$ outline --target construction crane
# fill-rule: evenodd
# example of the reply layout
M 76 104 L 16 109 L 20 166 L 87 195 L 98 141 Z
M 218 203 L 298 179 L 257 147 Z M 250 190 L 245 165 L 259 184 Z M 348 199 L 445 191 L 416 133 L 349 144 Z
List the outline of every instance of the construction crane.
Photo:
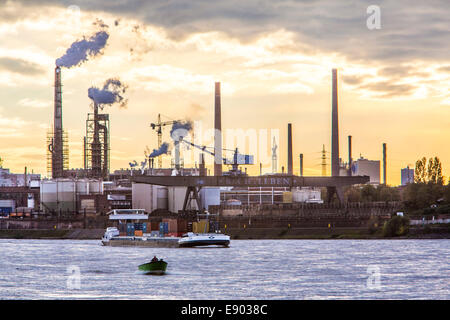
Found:
M 161 116 L 162 115 L 158 114 L 158 120 L 156 123 L 152 123 L 150 124 L 151 128 L 157 131 L 158 141 L 158 149 L 161 148 L 162 142 L 162 127 L 168 125 L 173 125 L 174 123 L 181 122 L 181 120 L 173 120 L 169 121 L 161 122 Z M 158 157 L 158 164 L 159 168 L 162 168 L 162 157 Z
M 243 175 L 242 171 L 238 169 L 238 165 L 249 165 L 254 164 L 253 157 L 254 156 L 248 155 L 239 154 L 237 147 L 233 150 L 227 149 L 221 149 L 227 151 L 234 151 L 233 157 L 231 160 L 224 157 L 222 158 L 223 164 L 232 166 L 232 168 L 229 172 L 229 175 Z M 207 149 L 212 147 L 203 146 L 197 145 L 193 143 L 183 139 L 181 140 L 188 145 L 192 146 L 201 150 L 215 157 L 215 153 L 211 151 L 207 150 Z

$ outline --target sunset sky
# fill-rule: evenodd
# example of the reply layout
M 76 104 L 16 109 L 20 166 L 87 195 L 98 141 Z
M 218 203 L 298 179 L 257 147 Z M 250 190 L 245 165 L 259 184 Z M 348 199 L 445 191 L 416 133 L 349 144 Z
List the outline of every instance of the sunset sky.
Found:
M 293 123 L 294 173 L 299 171 L 298 153 L 304 153 L 304 175 L 321 175 L 321 145 L 331 151 L 331 68 L 338 68 L 339 97 L 340 157 L 347 159 L 347 135 L 353 135 L 353 158 L 382 159 L 382 143 L 387 143 L 388 159 L 388 184 L 400 185 L 400 169 L 415 163 L 418 158 L 437 156 L 441 159 L 445 176 L 450 175 L 450 8 L 447 1 L 273 1 L 267 0 L 231 1 L 4 1 L 0 0 L 0 152 L 4 167 L 20 174 L 26 165 L 29 171 L 46 175 L 46 134 L 53 122 L 54 76 L 55 60 L 63 55 L 73 42 L 92 35 L 99 30 L 99 20 L 108 25 L 109 39 L 102 53 L 75 67 L 62 69 L 63 97 L 63 125 L 69 136 L 70 168 L 82 168 L 82 144 L 87 113 L 91 111 L 87 88 L 101 85 L 109 78 L 116 77 L 128 85 L 127 108 L 107 107 L 103 110 L 111 115 L 111 169 L 127 168 L 132 160 L 143 161 L 145 147 L 157 148 L 157 136 L 150 126 L 161 112 L 163 120 L 190 119 L 196 124 L 196 142 L 213 146 L 214 81 L 221 81 L 224 147 L 234 147 L 227 135 L 255 134 L 258 148 L 251 142 L 240 146 L 240 152 L 254 153 L 257 164 L 248 168 L 250 174 L 259 174 L 259 162 L 263 162 L 263 174 L 271 171 L 271 134 L 279 131 L 278 152 L 279 171 L 286 163 L 287 123 Z M 378 5 L 381 11 L 381 29 L 370 30 L 366 25 L 368 5 Z M 191 150 L 184 150 L 186 167 L 198 160 L 198 155 L 187 156 Z M 165 128 L 163 140 L 170 143 L 169 128 Z M 164 156 L 163 164 L 170 166 L 170 156 Z

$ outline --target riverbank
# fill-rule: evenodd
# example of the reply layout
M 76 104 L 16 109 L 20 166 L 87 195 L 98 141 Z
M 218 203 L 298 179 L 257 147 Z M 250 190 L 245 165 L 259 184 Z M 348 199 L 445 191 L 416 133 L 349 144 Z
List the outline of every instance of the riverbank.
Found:
M 352 228 L 228 228 L 222 232 L 230 235 L 231 239 L 255 239 L 336 239 L 394 239 L 383 237 L 381 229 L 374 230 L 370 231 L 366 228 L 359 228 L 356 227 Z M 101 240 L 105 229 L 16 229 L 4 230 L 0 230 L 0 239 L 57 239 L 90 240 Z M 407 235 L 400 237 L 396 237 L 395 239 L 450 239 L 450 225 L 437 225 L 439 226 L 412 227 Z
M 104 233 L 105 229 L 12 229 L 8 230 L 0 230 L 0 239 L 5 239 L 9 238 L 16 239 L 61 239 L 86 240 L 95 239 L 100 240 Z

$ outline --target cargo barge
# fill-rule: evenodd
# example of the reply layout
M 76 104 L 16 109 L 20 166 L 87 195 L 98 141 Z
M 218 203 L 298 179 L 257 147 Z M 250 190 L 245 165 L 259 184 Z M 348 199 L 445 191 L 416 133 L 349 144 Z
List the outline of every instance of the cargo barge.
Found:
M 102 239 L 102 244 L 105 246 L 124 246 L 147 247 L 167 247 L 178 248 L 179 246 L 178 241 L 182 238 L 176 237 L 146 237 L 144 236 L 140 237 L 132 236 L 134 237 L 122 236 L 118 236 L 108 239 Z
M 124 210 L 117 209 L 108 213 L 110 221 L 116 223 L 117 227 L 108 227 L 105 232 L 102 238 L 102 244 L 105 246 L 127 246 L 150 247 L 178 247 L 178 241 L 180 238 L 177 233 L 169 233 L 169 222 L 161 222 L 157 224 L 158 230 L 152 230 L 151 223 L 144 221 L 148 221 L 148 215 L 146 215 L 142 209 Z
M 192 222 L 192 227 L 190 231 L 187 230 L 187 221 L 182 219 L 165 219 L 161 222 L 157 223 L 143 222 L 149 218 L 142 209 L 135 209 L 131 210 L 125 209 L 117 209 L 108 213 L 109 219 L 113 221 L 117 227 L 108 227 L 105 232 L 102 238 L 102 244 L 105 246 L 127 246 L 150 247 L 186 247 L 209 246 L 217 246 L 228 247 L 230 243 L 230 237 L 219 232 L 217 222 L 212 223 L 207 219 Z M 212 232 L 210 232 L 210 224 L 212 225 Z M 210 217 L 209 213 L 204 216 Z

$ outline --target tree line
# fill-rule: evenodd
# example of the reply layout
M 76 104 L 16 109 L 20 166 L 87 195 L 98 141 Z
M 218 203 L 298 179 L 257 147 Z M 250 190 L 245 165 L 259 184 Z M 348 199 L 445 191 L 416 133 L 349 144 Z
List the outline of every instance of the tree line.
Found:
M 445 178 L 442 173 L 442 164 L 439 158 L 435 156 L 428 159 L 424 157 L 416 161 L 414 172 L 414 182 L 405 186 L 395 187 L 383 185 L 374 186 L 368 184 L 361 186 L 349 186 L 344 191 L 344 200 L 347 202 L 353 202 L 402 201 L 406 210 L 413 211 L 422 210 L 423 213 L 450 213 L 450 182 L 445 186 Z M 432 208 L 438 206 L 440 208 Z

